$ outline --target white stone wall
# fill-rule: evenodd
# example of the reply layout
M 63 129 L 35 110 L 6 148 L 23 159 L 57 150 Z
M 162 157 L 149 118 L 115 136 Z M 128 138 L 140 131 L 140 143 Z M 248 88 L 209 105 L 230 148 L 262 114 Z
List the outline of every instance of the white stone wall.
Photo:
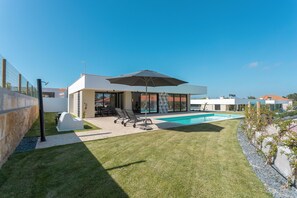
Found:
M 159 102 L 159 113 L 168 113 L 168 94 L 166 93 L 160 93 L 159 96 L 159 100 L 158 98 Z

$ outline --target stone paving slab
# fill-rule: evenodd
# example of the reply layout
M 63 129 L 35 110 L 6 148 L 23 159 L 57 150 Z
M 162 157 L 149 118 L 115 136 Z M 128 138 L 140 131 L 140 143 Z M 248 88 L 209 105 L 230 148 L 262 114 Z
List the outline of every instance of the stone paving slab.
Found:
M 143 130 L 139 128 L 145 124 L 138 122 L 136 128 L 133 128 L 133 123 L 128 123 L 125 128 L 120 122 L 120 121 L 115 124 L 114 121 L 117 117 L 105 117 L 89 118 L 83 119 L 101 128 L 100 130 L 96 130 L 81 132 L 63 134 L 48 136 L 46 138 L 46 142 L 41 142 L 39 137 L 36 147 L 36 149 L 46 148 L 56 146 L 69 144 L 94 140 L 103 139 L 111 137 L 121 136 L 126 135 L 139 133 L 148 132 L 156 130 L 165 129 L 174 127 L 183 126 L 176 123 L 171 123 L 159 120 L 156 118 L 167 117 L 172 116 L 170 117 L 185 115 L 194 114 L 198 113 L 184 113 L 174 114 L 150 115 L 149 118 L 151 118 L 154 124 L 149 124 L 150 127 L 152 127 L 152 130 Z

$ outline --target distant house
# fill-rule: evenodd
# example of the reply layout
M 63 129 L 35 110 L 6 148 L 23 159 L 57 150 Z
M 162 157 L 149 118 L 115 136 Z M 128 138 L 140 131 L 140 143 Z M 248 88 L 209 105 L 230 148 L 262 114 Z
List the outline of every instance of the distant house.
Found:
M 256 99 L 249 99 L 233 97 L 223 97 L 211 99 L 210 98 L 202 99 L 191 99 L 191 110 L 213 111 L 243 111 L 249 103 L 254 106 L 258 101 L 262 105 L 267 105 L 272 110 L 285 110 L 294 103 L 293 102 L 293 101 L 283 97 L 274 95 L 266 95 Z
M 42 94 L 44 98 L 67 98 L 67 89 L 65 88 L 43 88 L 42 90 Z
M 67 96 L 68 96 L 67 92 L 67 88 L 43 88 L 42 91 L 44 107 L 44 111 L 47 112 L 66 112 L 67 110 Z
M 288 99 L 281 96 L 273 95 L 265 95 L 259 98 L 260 99 L 265 100 L 265 104 L 268 105 L 270 105 L 270 109 L 272 110 L 276 110 L 281 109 L 286 110 L 288 107 L 293 105 L 293 100 Z

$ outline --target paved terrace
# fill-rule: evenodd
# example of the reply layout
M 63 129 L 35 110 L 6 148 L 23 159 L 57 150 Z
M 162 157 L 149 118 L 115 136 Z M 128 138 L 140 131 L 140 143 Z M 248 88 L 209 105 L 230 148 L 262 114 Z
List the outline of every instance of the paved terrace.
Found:
M 103 139 L 111 137 L 121 136 L 126 135 L 139 133 L 148 132 L 156 130 L 164 129 L 181 126 L 180 124 L 175 123 L 171 123 L 159 120 L 156 118 L 169 117 L 192 115 L 204 114 L 206 113 L 190 112 L 183 112 L 181 113 L 157 114 L 149 114 L 148 117 L 152 119 L 153 123 L 148 125 L 154 129 L 148 131 L 140 129 L 142 122 L 137 123 L 136 128 L 133 128 L 133 123 L 128 123 L 125 128 L 119 121 L 115 124 L 114 123 L 115 117 L 104 117 L 88 118 L 84 119 L 84 120 L 93 124 L 102 129 L 94 130 L 90 131 L 69 133 L 57 135 L 47 136 L 46 138 L 46 142 L 41 142 L 39 137 L 36 147 L 36 149 L 46 148 L 56 146 L 69 144 L 94 140 Z M 145 115 L 141 115 L 142 117 Z

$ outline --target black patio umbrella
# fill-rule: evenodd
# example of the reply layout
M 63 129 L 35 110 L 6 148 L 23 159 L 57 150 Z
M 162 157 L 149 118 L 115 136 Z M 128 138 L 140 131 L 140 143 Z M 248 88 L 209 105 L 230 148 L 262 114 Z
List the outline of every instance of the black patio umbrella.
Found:
M 148 103 L 147 95 L 147 87 L 168 86 L 177 86 L 181 84 L 187 83 L 187 82 L 159 73 L 154 71 L 148 70 L 143 70 L 134 73 L 122 75 L 120 75 L 122 76 L 106 79 L 110 81 L 110 83 L 117 84 L 122 84 L 132 86 L 145 86 L 146 88 L 145 90 L 146 94 L 145 116 L 145 128 L 143 129 L 149 129 L 147 126 L 147 101 Z

